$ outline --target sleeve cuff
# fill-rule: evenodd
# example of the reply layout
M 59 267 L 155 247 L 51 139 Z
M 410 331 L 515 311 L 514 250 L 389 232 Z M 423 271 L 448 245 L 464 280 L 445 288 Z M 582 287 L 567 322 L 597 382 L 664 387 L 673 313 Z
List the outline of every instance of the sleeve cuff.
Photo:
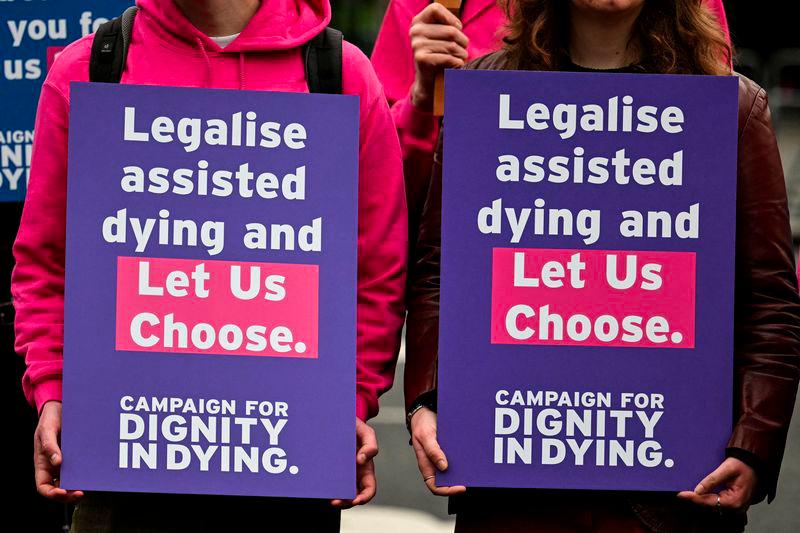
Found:
M 752 503 L 757 503 L 766 497 L 774 494 L 774 486 L 770 488 L 771 483 L 768 479 L 768 474 L 767 467 L 763 461 L 753 453 L 747 450 L 736 447 L 728 447 L 726 450 L 726 457 L 738 459 L 753 469 L 756 473 L 757 485 L 755 492 L 753 496 Z M 765 493 L 765 489 L 769 494 Z
M 437 411 L 437 403 L 438 397 L 436 388 L 422 393 L 413 401 L 410 407 L 407 411 L 409 413 L 421 407 L 425 407 L 436 413 Z
M 40 413 L 44 405 L 50 401 L 62 401 L 62 381 L 60 377 L 58 378 L 50 378 L 36 384 L 33 388 L 33 400 L 38 413 Z
M 356 414 L 357 418 L 365 422 L 371 417 L 369 403 L 363 396 L 357 394 L 356 401 Z
M 432 152 L 438 135 L 438 118 L 431 112 L 421 110 L 412 104 L 410 95 L 395 104 L 397 109 L 395 119 L 399 130 L 405 130 L 407 136 L 430 147 Z
M 763 462 L 753 453 L 743 449 L 734 447 L 726 449 L 726 457 L 738 459 L 746 464 L 755 470 L 757 474 L 762 473 L 764 466 Z

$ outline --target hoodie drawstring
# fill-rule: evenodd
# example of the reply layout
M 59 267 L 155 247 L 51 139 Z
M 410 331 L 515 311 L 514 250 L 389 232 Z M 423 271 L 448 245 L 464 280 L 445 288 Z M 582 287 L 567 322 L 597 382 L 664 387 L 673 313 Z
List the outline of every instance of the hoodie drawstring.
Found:
M 210 58 L 208 54 L 201 38 L 196 36 L 196 41 L 200 50 L 205 61 L 206 67 L 206 87 L 211 89 L 213 76 L 211 63 Z
M 240 90 L 245 90 L 245 53 L 240 51 L 239 55 L 240 83 Z
M 196 42 L 203 56 L 206 66 L 206 87 L 211 89 L 212 85 L 213 77 L 212 67 L 209 55 L 203 43 L 203 41 L 200 37 L 196 37 Z M 244 90 L 246 85 L 245 66 L 245 52 L 239 52 L 239 75 L 240 89 Z

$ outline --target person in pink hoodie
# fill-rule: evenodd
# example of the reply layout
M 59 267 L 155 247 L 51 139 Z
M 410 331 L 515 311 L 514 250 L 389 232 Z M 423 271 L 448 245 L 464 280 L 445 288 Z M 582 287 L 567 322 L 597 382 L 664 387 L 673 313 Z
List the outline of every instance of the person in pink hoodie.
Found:
M 343 93 L 360 96 L 360 164 L 358 210 L 357 379 L 357 463 L 359 490 L 355 500 L 327 502 L 269 500 L 88 493 L 76 511 L 75 531 L 107 531 L 110 525 L 132 531 L 158 531 L 189 530 L 240 531 L 233 523 L 247 524 L 257 514 L 276 531 L 283 531 L 279 517 L 284 515 L 293 530 L 338 531 L 339 508 L 367 503 L 376 492 L 372 458 L 378 452 L 374 432 L 364 423 L 378 412 L 378 398 L 392 383 L 404 312 L 403 300 L 407 257 L 407 220 L 399 142 L 384 93 L 368 59 L 353 45 L 343 43 Z M 43 86 L 37 119 L 29 188 L 14 252 L 16 263 L 11 283 L 16 309 L 16 349 L 28 363 L 23 385 L 27 397 L 41 414 L 35 437 L 35 476 L 40 493 L 52 499 L 73 502 L 84 496 L 80 491 L 66 491 L 59 487 L 61 408 L 68 124 L 71 81 L 88 81 L 92 35 L 69 45 L 56 61 Z M 328 0 L 140 0 L 122 83 L 249 90 L 309 92 L 300 48 L 326 28 L 332 15 Z
M 506 21 L 501 5 L 503 0 L 462 0 L 460 20 L 441 5 L 425 0 L 390 0 L 371 58 L 376 72 L 384 87 L 401 142 L 409 213 L 409 235 L 413 245 L 431 171 L 433 155 L 438 134 L 439 122 L 432 112 L 434 82 L 438 74 L 447 68 L 459 68 L 469 61 L 497 50 L 502 42 L 502 34 Z M 729 31 L 722 0 L 702 0 L 715 12 L 726 35 Z

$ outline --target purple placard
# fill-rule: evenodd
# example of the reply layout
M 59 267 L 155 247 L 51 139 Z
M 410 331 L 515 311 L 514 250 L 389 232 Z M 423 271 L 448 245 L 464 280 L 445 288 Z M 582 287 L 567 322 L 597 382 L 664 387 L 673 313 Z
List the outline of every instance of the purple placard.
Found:
M 737 133 L 737 81 L 735 77 L 467 71 L 447 71 L 443 192 L 441 304 L 439 363 L 439 433 L 450 467 L 437 484 L 487 487 L 687 491 L 723 460 L 732 418 L 733 306 Z
M 64 370 L 63 485 L 71 489 L 117 491 L 334 498 L 352 498 L 355 494 L 355 392 L 358 140 L 358 99 L 344 96 L 73 83 L 70 120 Z

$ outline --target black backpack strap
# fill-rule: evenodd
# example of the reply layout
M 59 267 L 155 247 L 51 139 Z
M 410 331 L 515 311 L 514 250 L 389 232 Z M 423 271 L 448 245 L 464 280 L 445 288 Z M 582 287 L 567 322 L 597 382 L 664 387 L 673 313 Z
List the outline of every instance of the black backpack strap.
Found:
M 114 83 L 119 83 L 125 66 L 137 8 L 133 6 L 125 11 L 121 16 L 105 23 L 99 27 L 95 34 L 92 47 L 89 71 L 89 78 L 91 82 Z
M 342 90 L 343 36 L 341 32 L 332 28 L 326 27 L 322 32 L 306 44 L 303 48 L 303 53 L 306 77 L 310 93 L 341 94 Z

